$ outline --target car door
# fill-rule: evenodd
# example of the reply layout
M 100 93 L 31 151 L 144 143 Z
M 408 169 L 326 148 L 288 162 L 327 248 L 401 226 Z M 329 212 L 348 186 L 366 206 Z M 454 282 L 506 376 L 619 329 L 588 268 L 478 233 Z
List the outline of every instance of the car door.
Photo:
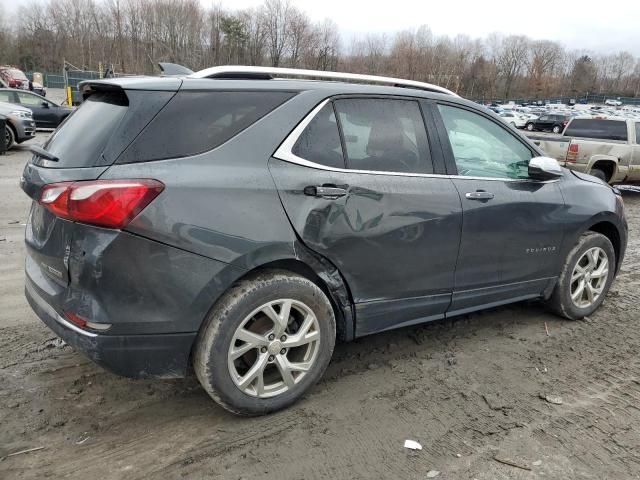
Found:
M 536 128 L 540 130 L 545 130 L 550 128 L 551 121 L 549 115 L 542 115 L 537 119 L 536 124 Z
M 47 101 L 36 95 L 29 92 L 16 92 L 19 104 L 32 110 L 34 119 L 38 128 L 49 128 L 54 126 L 55 111 Z M 42 106 L 47 103 L 47 107 Z
M 558 273 L 561 260 L 558 256 L 563 236 L 562 216 L 565 208 L 558 181 L 537 181 L 528 177 L 528 162 L 535 153 L 519 136 L 485 114 L 461 105 L 439 103 L 434 112 L 441 137 L 447 168 L 460 195 L 463 209 L 463 223 L 460 250 L 455 276 L 451 314 L 463 313 L 477 308 L 540 295 Z
M 356 335 L 360 336 L 390 328 L 443 317 L 450 303 L 461 228 L 461 202 L 452 180 L 445 175 L 442 154 L 437 137 L 434 141 L 427 135 L 419 101 L 405 99 L 357 97 L 328 100 L 321 104 L 301 123 L 270 160 L 270 169 L 279 191 L 283 205 L 296 232 L 305 245 L 334 264 L 346 280 L 356 307 Z

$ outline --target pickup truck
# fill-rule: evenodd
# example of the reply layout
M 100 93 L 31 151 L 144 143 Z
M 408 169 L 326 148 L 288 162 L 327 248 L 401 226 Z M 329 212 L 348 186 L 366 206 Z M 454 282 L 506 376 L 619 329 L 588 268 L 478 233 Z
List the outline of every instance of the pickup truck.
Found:
M 610 184 L 626 182 L 640 181 L 640 121 L 628 119 L 586 119 L 574 118 L 568 123 L 561 136 L 557 137 L 528 135 L 548 156 L 556 159 L 561 165 L 573 170 L 591 174 Z

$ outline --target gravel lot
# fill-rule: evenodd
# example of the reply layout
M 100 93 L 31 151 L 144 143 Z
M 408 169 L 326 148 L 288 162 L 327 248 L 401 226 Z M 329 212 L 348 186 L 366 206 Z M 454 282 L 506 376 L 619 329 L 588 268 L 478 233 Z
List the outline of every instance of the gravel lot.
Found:
M 382 334 L 338 346 L 326 376 L 303 401 L 284 412 L 256 419 L 240 419 L 225 412 L 209 399 L 195 379 L 167 381 L 133 381 L 105 372 L 62 343 L 33 315 L 23 296 L 23 232 L 29 203 L 17 184 L 28 153 L 15 150 L 0 158 L 0 457 L 0 479 L 80 478 L 126 479 L 274 478 L 424 479 L 431 470 L 441 471 L 437 479 L 640 479 L 640 330 L 637 323 L 640 310 L 640 239 L 640 193 L 624 194 L 632 233 L 625 264 L 603 307 L 588 320 L 568 322 L 547 313 L 536 303 L 519 304 L 461 318 Z M 420 442 L 424 449 L 416 452 L 402 448 L 406 438 Z M 4 457 L 11 453 L 40 447 L 37 451 Z M 39 134 L 35 142 L 42 143 L 47 134 Z

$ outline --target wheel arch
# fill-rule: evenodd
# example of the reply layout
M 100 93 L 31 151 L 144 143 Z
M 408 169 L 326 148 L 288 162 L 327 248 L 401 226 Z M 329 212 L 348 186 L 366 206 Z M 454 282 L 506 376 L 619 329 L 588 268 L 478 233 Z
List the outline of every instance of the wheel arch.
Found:
M 604 155 L 596 155 L 590 158 L 587 168 L 587 173 L 593 169 L 597 168 L 603 171 L 607 177 L 607 182 L 611 181 L 618 173 L 618 158 Z
M 270 261 L 255 267 L 247 272 L 240 280 L 266 270 L 285 270 L 303 276 L 317 285 L 327 296 L 333 308 L 336 321 L 336 338 L 341 341 L 349 341 L 353 339 L 355 326 L 353 302 L 350 291 L 344 279 L 337 269 L 329 261 L 310 251 L 296 247 L 298 257 L 284 258 Z
M 342 341 L 349 341 L 354 338 L 355 320 L 355 311 L 350 291 L 343 277 L 332 263 L 311 251 L 301 244 L 296 243 L 295 250 L 295 256 L 285 256 L 278 258 L 271 257 L 260 263 L 255 263 L 235 278 L 213 303 L 210 307 L 200 326 L 200 331 L 206 323 L 206 319 L 212 309 L 228 289 L 244 280 L 250 279 L 267 270 L 287 271 L 301 276 L 311 281 L 319 287 L 328 298 L 332 306 L 336 321 L 336 339 Z
M 613 222 L 605 220 L 604 221 L 600 221 L 590 226 L 586 231 L 590 231 L 602 234 L 609 239 L 613 246 L 616 257 L 616 274 L 620 267 L 622 247 L 622 237 L 618 228 Z

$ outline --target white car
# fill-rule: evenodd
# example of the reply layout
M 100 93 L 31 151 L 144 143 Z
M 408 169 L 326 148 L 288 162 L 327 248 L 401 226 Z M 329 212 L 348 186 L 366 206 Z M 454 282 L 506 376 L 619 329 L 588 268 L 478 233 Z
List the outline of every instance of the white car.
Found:
M 622 106 L 622 102 L 619 100 L 612 99 L 609 99 L 605 100 L 605 105 L 612 106 Z
M 505 122 L 509 123 L 517 128 L 524 128 L 527 122 L 527 118 L 515 112 L 506 111 L 499 113 L 499 116 L 503 118 Z

